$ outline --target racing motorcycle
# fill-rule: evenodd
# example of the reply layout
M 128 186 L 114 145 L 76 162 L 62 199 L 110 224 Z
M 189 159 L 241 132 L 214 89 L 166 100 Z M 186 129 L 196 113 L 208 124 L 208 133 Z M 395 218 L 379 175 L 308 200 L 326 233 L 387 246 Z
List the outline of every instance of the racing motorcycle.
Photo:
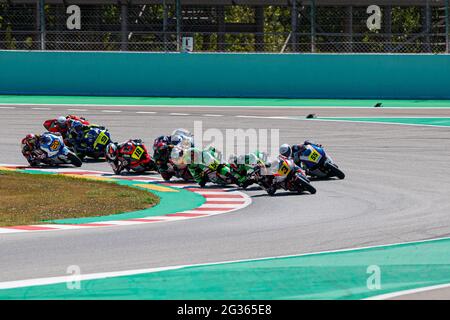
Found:
M 221 159 L 221 154 L 213 147 L 208 147 L 207 149 L 201 150 L 192 147 L 184 152 L 183 159 L 184 163 L 186 163 L 190 172 L 200 187 L 204 187 L 208 181 L 219 185 L 238 184 L 237 180 L 233 175 L 231 171 L 230 165 L 226 163 L 222 163 L 219 159 Z
M 132 171 L 137 173 L 141 173 L 147 171 L 152 171 L 156 169 L 156 167 L 148 152 L 146 147 L 139 138 L 134 140 L 129 140 L 126 142 L 119 145 L 118 143 L 109 143 L 106 149 L 106 159 L 111 166 L 115 174 L 119 175 L 124 169 L 128 172 Z
M 183 156 L 184 153 L 187 149 L 180 146 L 175 146 L 172 150 L 169 158 L 167 162 L 167 170 L 161 173 L 161 175 L 165 181 L 170 181 L 171 178 L 174 177 L 181 179 L 187 182 L 194 180 L 192 175 L 188 169 L 188 165 L 184 163 Z
M 180 128 L 173 131 L 171 135 L 172 141 L 172 143 L 184 149 L 188 149 L 189 148 L 194 147 L 194 138 L 193 136 L 188 130 Z
M 311 184 L 304 171 L 300 167 L 295 164 L 293 159 L 287 158 L 279 155 L 278 159 L 273 162 L 266 168 L 257 172 L 258 177 L 257 182 L 271 196 L 275 194 L 278 189 L 283 189 L 287 191 L 302 193 L 306 191 L 312 194 L 316 194 L 316 189 Z
M 326 178 L 337 177 L 340 179 L 344 179 L 345 175 L 333 161 L 331 157 L 327 155 L 323 147 L 316 144 L 308 144 L 304 146 L 304 149 L 299 156 L 299 159 L 296 159 L 296 163 L 302 167 L 305 171 L 307 175 L 316 178 Z
M 76 152 L 80 159 L 84 159 L 86 157 L 97 159 L 105 156 L 106 152 L 106 146 L 111 142 L 112 142 L 110 134 L 107 129 L 102 128 L 98 127 L 91 127 L 85 134 L 83 140 L 82 145 L 77 144 L 72 142 L 74 151 Z
M 238 176 L 240 180 L 244 179 L 244 181 L 240 181 L 240 186 L 244 189 L 253 184 L 258 183 L 261 178 L 261 172 L 265 170 L 268 166 L 267 161 L 267 153 L 257 151 L 244 156 L 235 157 L 237 156 L 231 156 L 229 160 L 231 170 L 234 176 Z
M 62 136 L 51 134 L 47 134 L 48 138 L 46 143 L 40 143 L 39 148 L 33 151 L 33 161 L 30 162 L 30 165 L 36 165 L 43 164 L 53 166 L 64 164 L 71 164 L 77 167 L 81 167 L 82 163 L 81 159 L 65 145 Z
M 234 184 L 238 184 L 237 179 L 233 175 L 231 169 L 230 164 L 226 163 L 222 163 L 217 159 L 221 159 L 221 154 L 214 148 L 211 147 L 203 152 L 202 151 L 203 159 L 203 165 L 202 163 L 204 181 L 203 186 L 208 182 L 223 186 L 224 185 Z
M 222 186 L 232 184 L 237 184 L 236 179 L 232 176 L 231 171 L 229 164 L 218 163 L 210 163 L 207 167 L 204 172 L 205 178 L 205 182 L 211 182 L 218 185 Z

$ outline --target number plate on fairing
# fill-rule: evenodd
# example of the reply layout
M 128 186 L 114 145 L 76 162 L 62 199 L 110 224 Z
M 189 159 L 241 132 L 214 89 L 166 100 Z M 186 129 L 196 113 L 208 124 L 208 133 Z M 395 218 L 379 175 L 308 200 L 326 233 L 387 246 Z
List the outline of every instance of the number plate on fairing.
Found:
M 286 176 L 290 173 L 291 169 L 287 163 L 288 162 L 284 161 L 283 162 L 279 168 L 278 170 L 278 174 L 284 176 Z
M 109 141 L 109 137 L 103 132 L 101 132 L 98 136 L 94 144 L 94 149 L 98 144 L 102 145 L 106 145 L 108 142 Z
M 309 149 L 311 152 L 308 157 L 308 161 L 315 163 L 317 163 L 321 160 L 322 156 L 314 147 L 310 146 Z
M 59 150 L 58 149 L 60 146 L 60 142 L 58 140 L 54 140 L 50 146 L 50 149 L 53 151 Z
M 138 146 L 137 146 L 135 150 L 131 156 L 133 159 L 140 160 L 140 159 L 144 153 L 144 149 L 142 147 Z

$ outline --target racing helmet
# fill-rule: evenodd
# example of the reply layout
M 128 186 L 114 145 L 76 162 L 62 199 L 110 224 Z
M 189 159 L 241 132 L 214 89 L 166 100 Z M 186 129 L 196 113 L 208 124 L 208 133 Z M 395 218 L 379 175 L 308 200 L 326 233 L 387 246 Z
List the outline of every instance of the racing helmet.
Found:
M 41 144 L 46 145 L 50 144 L 52 139 L 51 138 L 48 134 L 44 134 L 40 137 L 39 141 Z
M 106 152 L 106 156 L 107 160 L 111 161 L 115 161 L 117 157 L 118 154 L 118 150 L 117 143 L 110 143 L 107 145 Z
M 72 120 L 71 123 L 71 129 L 69 129 L 73 132 L 77 132 L 76 133 L 82 132 L 81 131 L 83 127 L 83 125 L 80 121 L 76 120 Z
M 186 129 L 182 128 L 178 128 L 173 131 L 171 135 L 173 136 L 174 135 L 188 136 L 192 136 L 192 134 Z
M 23 145 L 25 143 L 32 143 L 36 141 L 36 135 L 32 134 L 27 134 L 25 138 L 22 141 Z
M 21 142 L 21 146 L 22 150 L 25 146 L 31 147 L 35 144 L 37 139 L 35 135 L 33 134 L 27 134 L 25 138 L 24 137 Z
M 289 144 L 285 144 L 281 145 L 279 149 L 279 153 L 283 156 L 288 158 L 290 157 L 292 152 L 291 148 Z
M 174 163 L 176 165 L 182 165 L 187 164 L 183 161 L 185 161 L 185 156 L 184 158 L 185 153 L 183 149 L 179 147 L 174 147 L 171 152 L 170 159 L 171 157 L 172 163 Z
M 177 145 L 182 141 L 182 137 L 180 135 L 176 134 L 176 135 L 171 136 L 171 144 L 176 145 Z
M 160 136 L 154 140 L 153 146 L 153 150 L 154 152 L 168 143 L 167 138 L 166 136 Z
M 66 117 L 62 116 L 61 116 L 59 117 L 58 117 L 57 121 L 58 125 L 62 127 L 66 127 L 67 120 Z

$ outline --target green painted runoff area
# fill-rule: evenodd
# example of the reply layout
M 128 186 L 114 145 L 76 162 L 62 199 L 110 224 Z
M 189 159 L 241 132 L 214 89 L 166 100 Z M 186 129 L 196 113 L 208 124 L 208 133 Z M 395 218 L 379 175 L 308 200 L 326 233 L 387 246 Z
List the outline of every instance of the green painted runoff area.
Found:
M 450 118 L 442 117 L 425 117 L 421 118 L 417 117 L 418 118 L 408 117 L 394 117 L 396 118 L 391 117 L 387 118 L 387 117 L 382 118 L 374 117 L 366 118 L 368 117 L 360 118 L 354 118 L 336 117 L 331 118 L 317 118 L 320 120 L 346 121 L 363 122 L 385 123 L 400 124 L 413 125 L 436 126 L 446 126 L 450 127 Z
M 83 281 L 79 290 L 68 289 L 67 283 L 26 287 L 0 290 L 0 299 L 183 299 L 360 299 L 393 292 L 441 284 L 450 283 L 450 238 L 445 239 L 352 250 L 279 258 L 275 258 L 229 263 L 186 267 L 172 270 L 141 274 Z M 381 287 L 377 290 L 376 272 L 379 267 L 379 278 Z
M 81 105 L 88 105 L 123 106 L 127 105 L 146 106 L 236 106 L 259 107 L 263 106 L 288 107 L 372 107 L 379 102 L 383 103 L 383 107 L 408 108 L 450 108 L 450 100 L 374 100 L 342 99 L 299 99 L 231 98 L 174 98 L 152 97 L 111 97 L 89 96 L 63 96 L 17 95 L 0 95 L 0 104 L 31 104 L 35 105 L 48 104 Z

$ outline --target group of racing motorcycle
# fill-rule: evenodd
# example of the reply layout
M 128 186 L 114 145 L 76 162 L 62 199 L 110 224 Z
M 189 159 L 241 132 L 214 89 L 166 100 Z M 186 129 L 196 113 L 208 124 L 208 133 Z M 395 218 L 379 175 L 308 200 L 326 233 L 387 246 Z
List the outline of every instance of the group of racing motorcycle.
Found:
M 70 164 L 80 168 L 85 158 L 100 159 L 106 158 L 116 175 L 120 175 L 123 171 L 139 173 L 154 171 L 159 172 L 163 179 L 167 181 L 174 177 L 190 182 L 194 181 L 203 187 L 209 182 L 219 185 L 228 185 L 233 184 L 245 189 L 253 184 L 259 184 L 270 196 L 280 189 L 301 193 L 305 191 L 314 194 L 316 190 L 311 183 L 311 178 L 324 179 L 334 177 L 344 179 L 345 175 L 325 151 L 322 145 L 308 141 L 292 146 L 284 143 L 280 148 L 280 155 L 273 161 L 269 161 L 266 153 L 257 151 L 241 156 L 231 156 L 227 162 L 223 161 L 221 153 L 213 147 L 202 149 L 195 146 L 193 134 L 184 129 L 177 129 L 170 135 L 164 135 L 155 139 L 153 145 L 153 156 L 150 155 L 147 148 L 140 139 L 132 139 L 119 143 L 113 141 L 109 132 L 104 126 L 92 124 L 84 118 L 73 115 L 46 120 L 43 124 L 47 131 L 42 134 L 28 134 L 22 141 L 21 147 L 22 153 L 31 166 Z

